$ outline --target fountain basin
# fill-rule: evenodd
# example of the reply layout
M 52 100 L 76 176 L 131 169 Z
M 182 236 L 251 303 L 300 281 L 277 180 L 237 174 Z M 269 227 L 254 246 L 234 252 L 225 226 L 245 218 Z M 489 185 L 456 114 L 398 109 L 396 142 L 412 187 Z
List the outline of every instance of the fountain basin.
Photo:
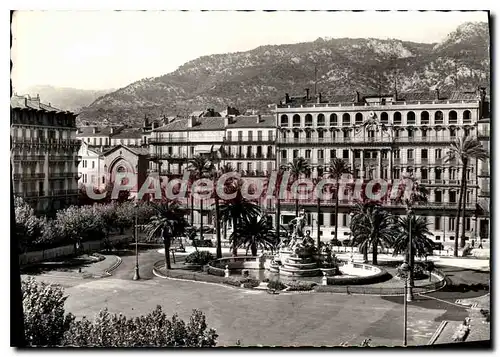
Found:
M 283 265 L 286 267 L 288 267 L 300 269 L 310 269 L 317 268 L 317 263 L 297 263 L 285 262 Z
M 311 277 L 316 276 L 317 276 L 321 274 L 321 270 L 319 268 L 311 269 L 289 269 L 288 267 L 284 266 L 279 269 L 279 274 L 285 276 Z

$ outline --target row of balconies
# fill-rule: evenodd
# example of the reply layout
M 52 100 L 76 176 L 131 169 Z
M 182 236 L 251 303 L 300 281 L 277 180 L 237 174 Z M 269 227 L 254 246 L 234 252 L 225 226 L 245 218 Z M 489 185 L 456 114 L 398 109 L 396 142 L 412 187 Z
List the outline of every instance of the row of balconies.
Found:
M 458 203 L 444 202 L 428 202 L 424 204 L 414 204 L 414 208 L 418 208 L 422 209 L 426 208 L 433 209 L 456 209 Z M 381 202 L 381 205 L 388 208 L 405 208 L 405 205 L 403 203 L 393 200 L 389 200 L 385 202 Z M 349 207 L 353 205 L 355 201 L 354 199 L 339 199 L 339 207 Z M 299 205 L 302 206 L 313 205 L 317 205 L 317 201 L 313 199 L 299 199 Z M 325 199 L 320 201 L 321 206 L 336 206 L 336 199 Z M 296 200 L 291 198 L 289 199 L 280 199 L 280 203 L 283 205 L 295 205 Z M 477 204 L 469 202 L 470 203 L 466 203 L 466 209 L 475 209 Z
M 363 121 L 355 121 L 354 126 L 351 121 L 343 121 L 341 126 L 338 122 L 330 122 L 328 126 L 325 122 L 315 124 L 311 121 L 306 121 L 303 126 L 301 122 L 281 122 L 279 127 L 280 129 L 293 128 L 299 129 L 302 128 L 315 128 L 319 131 L 324 131 L 328 130 L 334 130 L 339 127 L 346 128 L 352 128 L 358 126 L 358 127 L 363 125 Z M 410 121 L 404 123 L 401 121 L 394 121 L 390 123 L 389 121 L 381 121 L 380 123 L 396 130 L 400 130 L 407 126 L 414 126 L 412 125 L 421 126 L 423 125 L 428 126 L 438 126 L 447 125 L 452 126 L 473 124 L 471 119 L 463 119 L 460 124 L 456 118 L 455 120 L 449 119 L 445 125 L 444 120 L 435 119 L 431 125 L 430 120 Z
M 409 105 L 419 105 L 442 104 L 476 104 L 480 101 L 476 100 L 437 100 L 419 100 L 397 101 L 389 101 L 384 104 L 371 105 L 368 103 L 348 102 L 326 103 L 318 103 L 296 104 L 285 104 L 277 105 L 277 108 L 322 108 L 351 107 L 357 107 L 394 106 L 400 105 L 404 106 Z
M 51 172 L 53 173 L 49 173 L 49 179 L 53 179 L 70 178 L 78 178 L 78 173 L 73 172 L 63 172 L 55 173 Z
M 41 179 L 45 178 L 45 173 L 15 173 L 13 176 L 14 180 L 24 180 Z
M 236 144 L 242 142 L 249 143 L 247 142 L 268 143 L 274 143 L 276 138 L 272 137 L 268 137 L 264 138 L 257 136 L 258 137 L 250 136 L 238 136 L 236 137 L 228 137 L 223 139 L 223 142 L 228 143 L 234 143 Z
M 46 138 L 30 137 L 32 138 L 20 137 L 13 137 L 13 142 L 15 143 L 28 144 L 34 144 L 32 145 L 40 144 L 44 144 L 65 145 L 80 145 L 81 141 L 77 139 L 64 139 Z
M 65 195 L 77 195 L 78 193 L 78 189 L 60 189 L 56 190 L 52 190 L 51 192 L 40 191 L 37 191 L 23 192 L 22 195 L 27 198 L 40 197 L 60 196 Z
M 246 155 L 240 154 L 226 154 L 222 155 L 223 160 L 224 159 L 256 159 L 271 160 L 275 160 L 277 156 L 273 154 L 269 155 L 259 154 L 252 154 L 254 153 Z
M 13 160 L 16 161 L 44 161 L 46 156 L 44 155 L 13 155 Z
M 305 144 L 309 145 L 313 144 L 393 144 L 405 144 L 409 143 L 414 144 L 430 144 L 434 143 L 441 144 L 450 144 L 455 141 L 456 137 L 446 136 L 407 137 L 394 137 L 383 136 L 379 137 L 339 137 L 331 138 L 333 137 L 321 138 L 300 138 L 288 137 L 284 138 L 282 137 L 277 140 L 277 145 L 292 144 Z

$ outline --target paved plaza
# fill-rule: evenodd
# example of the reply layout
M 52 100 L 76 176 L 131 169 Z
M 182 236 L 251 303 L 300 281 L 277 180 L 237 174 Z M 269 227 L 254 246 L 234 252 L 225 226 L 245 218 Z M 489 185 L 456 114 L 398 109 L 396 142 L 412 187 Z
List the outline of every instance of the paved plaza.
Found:
M 154 249 L 140 252 L 141 281 L 132 281 L 135 258 L 132 254 L 121 256 L 122 262 L 109 278 L 89 278 L 90 274 L 100 275 L 91 264 L 80 272 L 76 271 L 52 271 L 35 275 L 37 279 L 62 285 L 69 296 L 65 308 L 78 317 L 93 317 L 100 309 L 107 308 L 112 312 L 122 313 L 128 316 L 136 316 L 150 312 L 158 304 L 169 314 L 178 313 L 181 318 L 188 318 L 193 308 L 205 312 L 209 325 L 217 329 L 219 336 L 218 345 L 234 345 L 239 340 L 242 345 L 301 345 L 320 346 L 337 345 L 342 343 L 359 344 L 366 338 L 370 338 L 373 345 L 398 345 L 402 343 L 403 333 L 403 298 L 323 293 L 293 293 L 274 295 L 264 292 L 206 283 L 156 278 L 152 273 L 152 265 L 164 256 Z M 471 291 L 462 293 L 442 291 L 433 293 L 428 296 L 416 296 L 416 300 L 408 305 L 409 345 L 426 344 L 443 319 L 459 321 L 468 315 L 466 308 L 454 304 L 455 299 L 479 296 L 485 292 Z M 455 268 L 451 267 L 457 279 L 465 281 L 478 278 L 477 273 L 484 281 L 488 277 L 487 273 L 461 269 L 461 273 Z M 116 260 L 109 259 L 110 265 Z M 102 263 L 98 268 L 103 269 Z

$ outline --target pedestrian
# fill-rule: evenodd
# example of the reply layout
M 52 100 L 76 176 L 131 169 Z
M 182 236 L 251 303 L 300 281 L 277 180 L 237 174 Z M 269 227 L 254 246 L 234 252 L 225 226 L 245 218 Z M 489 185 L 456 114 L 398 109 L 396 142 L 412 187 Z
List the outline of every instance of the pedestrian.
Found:
M 473 250 L 475 246 L 475 242 L 473 239 L 471 243 L 472 248 Z
M 482 240 L 481 240 L 478 248 L 481 249 L 483 249 Z

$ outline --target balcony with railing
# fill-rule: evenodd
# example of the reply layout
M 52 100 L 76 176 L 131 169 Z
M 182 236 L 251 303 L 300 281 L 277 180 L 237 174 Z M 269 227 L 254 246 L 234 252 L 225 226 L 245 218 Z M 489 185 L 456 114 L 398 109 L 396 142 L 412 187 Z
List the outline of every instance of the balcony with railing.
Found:
M 159 144 L 178 143 L 185 143 L 189 142 L 189 139 L 185 137 L 156 137 L 152 138 L 148 138 L 148 143 L 153 144 Z
M 404 144 L 423 144 L 421 145 L 430 144 L 445 144 L 454 142 L 454 137 L 444 136 L 410 137 L 396 137 L 392 138 L 385 135 L 381 137 L 357 137 L 313 138 L 295 138 L 293 137 L 279 138 L 278 145 L 329 145 L 334 144 L 363 145 L 368 145 L 372 146 L 381 145 Z
M 392 106 L 422 105 L 423 106 L 435 105 L 454 104 L 477 104 L 480 102 L 477 100 L 410 100 L 406 101 L 388 101 L 384 104 L 374 104 L 351 102 L 320 103 L 294 104 L 279 104 L 275 106 L 280 109 L 293 108 L 325 108 L 348 107 L 367 107 L 367 110 L 378 107 L 384 108 L 385 111 Z
M 223 139 L 223 141 L 226 145 L 230 145 L 234 143 L 235 145 L 239 144 L 248 143 L 274 143 L 275 141 L 275 137 L 273 136 L 269 137 L 249 136 L 235 136 L 237 137 L 230 136 L 232 137 L 227 137 Z

